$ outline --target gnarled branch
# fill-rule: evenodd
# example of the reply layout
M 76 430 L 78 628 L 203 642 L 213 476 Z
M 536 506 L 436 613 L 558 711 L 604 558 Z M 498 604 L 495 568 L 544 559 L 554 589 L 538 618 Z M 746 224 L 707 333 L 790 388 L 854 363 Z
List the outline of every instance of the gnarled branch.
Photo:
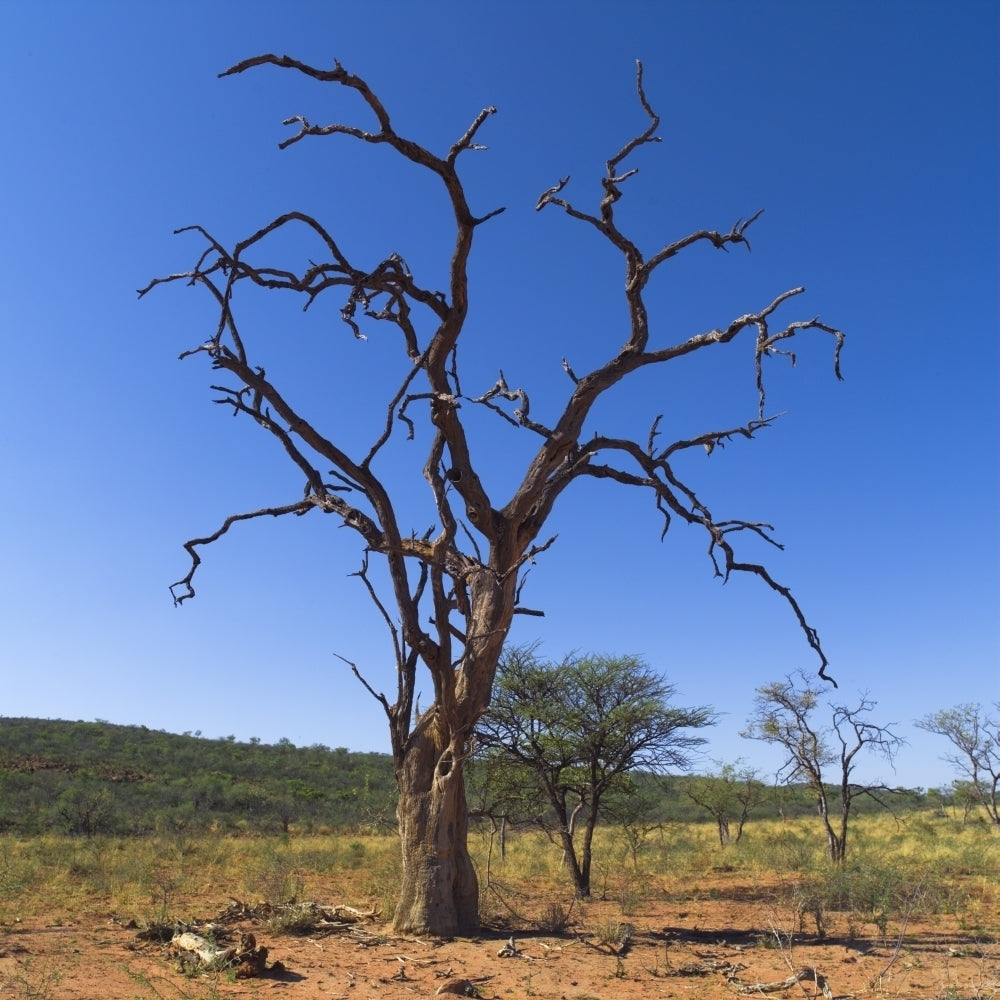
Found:
M 654 341 L 644 290 L 659 267 L 694 245 L 750 247 L 748 232 L 761 216 L 760 210 L 724 229 L 702 229 L 644 251 L 620 224 L 615 209 L 637 172 L 633 154 L 659 141 L 660 120 L 645 92 L 642 63 L 637 63 L 636 90 L 644 121 L 605 163 L 601 199 L 592 211 L 580 209 L 566 197 L 567 176 L 541 194 L 535 208 L 554 205 L 607 240 L 623 257 L 628 328 L 622 345 L 608 345 L 603 361 L 589 371 L 577 371 L 565 357 L 560 364 L 569 378 L 566 397 L 543 422 L 533 415 L 530 385 L 509 385 L 500 366 L 496 383 L 477 392 L 462 387 L 457 349 L 469 309 L 468 263 L 476 229 L 504 209 L 475 213 L 456 169 L 464 152 L 484 149 L 479 136 L 497 109 L 486 105 L 441 156 L 396 131 L 388 110 L 366 81 L 341 67 L 318 69 L 284 55 L 264 54 L 238 63 L 220 75 L 233 76 L 264 65 L 288 69 L 356 95 L 369 122 L 317 124 L 298 114 L 284 120 L 293 131 L 279 143 L 284 150 L 310 137 L 331 136 L 388 147 L 410 164 L 435 176 L 444 187 L 454 226 L 445 290 L 423 286 L 399 252 L 361 263 L 310 214 L 284 212 L 229 248 L 199 224 L 182 229 L 201 240 L 192 269 L 153 279 L 138 294 L 179 282 L 206 288 L 218 312 L 213 330 L 180 356 L 205 355 L 216 372 L 216 402 L 251 420 L 279 443 L 306 484 L 300 501 L 229 517 L 215 533 L 186 543 L 191 570 L 170 588 L 178 605 L 193 595 L 201 548 L 217 540 L 241 519 L 318 510 L 334 515 L 360 535 L 364 556 L 359 576 L 391 636 L 397 679 L 395 702 L 375 691 L 352 661 L 344 660 L 387 712 L 399 785 L 424 803 L 406 816 L 419 826 L 445 798 L 460 813 L 461 762 L 474 726 L 488 705 L 496 667 L 515 614 L 541 614 L 520 603 L 528 566 L 556 541 L 544 531 L 557 498 L 582 476 L 648 490 L 667 527 L 677 517 L 704 530 L 713 571 L 725 581 L 734 571 L 756 576 L 786 602 L 820 661 L 820 676 L 828 680 L 826 655 L 794 595 L 762 565 L 742 559 L 734 545 L 747 535 L 780 550 L 770 523 L 715 514 L 693 486 L 674 469 L 675 457 L 702 447 L 709 455 L 736 439 L 752 439 L 777 418 L 766 415 L 765 357 L 794 358 L 795 337 L 820 333 L 834 338 L 834 372 L 839 379 L 843 334 L 817 317 L 778 324 L 777 311 L 804 292 L 799 286 L 780 293 L 762 308 L 720 327 L 665 344 Z M 322 294 L 335 294 L 343 323 L 363 343 L 375 323 L 399 338 L 398 370 L 370 442 L 358 448 L 344 429 L 353 414 L 341 413 L 332 433 L 322 432 L 299 402 L 272 383 L 235 318 L 251 289 L 293 293 L 308 310 Z M 661 442 L 663 418 L 656 415 L 637 438 L 605 436 L 590 424 L 595 403 L 635 372 L 740 339 L 754 337 L 752 377 L 758 412 L 741 424 Z M 475 404 L 501 417 L 501 430 L 529 430 L 538 448 L 505 504 L 495 502 L 484 482 L 495 451 L 474 449 L 466 417 Z M 389 446 L 394 434 L 426 449 L 420 467 L 438 522 L 420 535 L 403 529 L 397 504 L 409 495 L 390 492 Z M 298 266 L 275 266 L 265 257 L 278 239 L 304 231 L 315 251 Z M 429 671 L 435 701 L 423 715 L 415 710 L 414 679 L 420 663 Z M 384 557 L 391 595 L 378 593 L 367 570 L 371 553 Z M 474 914 L 472 863 L 462 856 L 459 893 Z M 426 930 L 422 918 L 397 909 L 397 929 Z M 432 930 L 444 937 L 460 928 L 441 923 Z

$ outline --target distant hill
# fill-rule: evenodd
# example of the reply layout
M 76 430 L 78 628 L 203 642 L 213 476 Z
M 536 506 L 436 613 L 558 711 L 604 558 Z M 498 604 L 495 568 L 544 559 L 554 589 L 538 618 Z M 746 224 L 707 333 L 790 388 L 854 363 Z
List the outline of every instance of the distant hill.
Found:
M 141 726 L 121 726 L 102 721 L 79 722 L 0 717 L 0 829 L 30 836 L 51 830 L 80 834 L 111 833 L 124 835 L 211 828 L 224 832 L 264 832 L 296 829 L 394 829 L 395 789 L 391 756 L 322 746 L 297 747 L 285 739 L 276 745 L 166 733 Z
M 274 745 L 167 733 L 142 726 L 122 726 L 99 720 L 91 722 L 0 717 L 0 831 L 29 836 L 50 832 L 136 836 L 158 833 L 213 830 L 223 834 L 338 831 L 387 832 L 395 829 L 396 790 L 391 756 L 317 745 L 297 747 L 286 739 Z M 685 794 L 686 777 L 641 775 L 635 778 L 652 803 L 657 822 L 701 822 L 710 818 Z M 802 788 L 773 789 L 755 813 L 760 816 L 799 815 L 814 812 L 813 798 Z M 899 806 L 911 808 L 922 800 L 913 792 Z M 470 802 L 475 801 L 476 769 L 471 774 Z M 867 811 L 869 803 L 861 801 L 858 811 Z

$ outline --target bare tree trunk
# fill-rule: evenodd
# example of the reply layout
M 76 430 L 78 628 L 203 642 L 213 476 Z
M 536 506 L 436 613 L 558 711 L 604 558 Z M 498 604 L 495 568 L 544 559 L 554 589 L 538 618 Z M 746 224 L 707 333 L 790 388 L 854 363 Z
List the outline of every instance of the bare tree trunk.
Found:
M 516 576 L 485 571 L 469 575 L 470 602 L 461 668 L 455 669 L 451 657 L 441 654 L 424 660 L 434 679 L 436 699 L 430 709 L 416 720 L 408 735 L 394 731 L 393 749 L 399 798 L 397 810 L 403 858 L 403 880 L 393 926 L 397 933 L 429 934 L 439 937 L 475 934 L 479 927 L 479 883 L 468 849 L 468 811 L 465 786 L 464 766 L 476 722 L 488 707 L 496 667 L 513 614 Z M 439 629 L 442 650 L 448 648 L 444 631 Z
M 575 849 L 572 832 L 564 826 L 560 830 L 560 836 L 563 846 L 563 863 L 568 864 L 573 882 L 575 895 L 580 898 L 585 898 L 590 895 L 589 876 L 585 876 Z
M 579 895 L 584 898 L 589 898 L 591 894 L 591 879 L 592 857 L 593 852 L 592 843 L 597 820 L 599 803 L 593 800 L 590 805 L 590 810 L 584 832 L 584 838 L 580 868 L 581 872 L 581 883 L 579 887 Z
M 744 802 L 740 817 L 738 821 L 736 835 L 734 841 L 737 845 L 741 841 L 745 825 L 749 817 L 750 807 L 748 803 Z
M 842 835 L 839 835 L 834 829 L 830 821 L 829 812 L 823 811 L 823 820 L 827 836 L 829 854 L 832 862 L 838 866 L 844 865 L 846 847 L 846 827 L 842 827 Z
M 478 928 L 478 881 L 467 847 L 468 820 L 462 759 L 452 759 L 447 747 L 437 746 L 434 737 L 436 726 L 419 726 L 413 736 L 410 749 L 397 776 L 399 792 L 398 815 L 403 861 L 402 885 L 393 924 L 396 933 L 431 933 L 440 937 L 474 933 Z
M 849 817 L 852 803 L 850 795 L 846 791 L 842 800 L 842 804 L 839 837 L 838 838 L 838 855 L 835 860 L 839 865 L 843 866 L 846 860 Z
M 821 788 L 818 792 L 818 812 L 822 819 L 827 837 L 829 855 L 833 864 L 842 865 L 844 858 L 844 846 L 841 839 L 833 828 L 830 818 L 829 805 L 825 790 Z
M 731 842 L 731 837 L 728 819 L 723 816 L 717 816 L 718 836 L 719 836 L 720 846 L 724 847 Z M 742 823 L 739 830 L 742 834 Z

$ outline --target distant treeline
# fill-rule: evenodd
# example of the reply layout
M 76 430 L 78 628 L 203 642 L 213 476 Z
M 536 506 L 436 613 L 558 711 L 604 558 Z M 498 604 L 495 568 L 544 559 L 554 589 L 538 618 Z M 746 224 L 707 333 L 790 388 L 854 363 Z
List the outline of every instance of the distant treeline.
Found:
M 396 791 L 390 755 L 358 752 L 318 744 L 300 748 L 284 738 L 275 745 L 237 742 L 234 736 L 214 740 L 191 734 L 177 735 L 137 726 L 0 717 L 0 832 L 29 836 L 55 832 L 89 836 L 100 834 L 139 836 L 155 833 L 213 831 L 227 835 L 264 833 L 342 831 L 385 832 L 395 829 Z M 661 822 L 701 822 L 711 818 L 684 793 L 684 776 L 635 775 L 647 793 L 655 796 L 654 816 Z M 803 815 L 814 811 L 814 803 L 802 788 L 773 788 L 754 814 L 763 817 Z M 894 797 L 899 808 L 939 805 L 917 790 Z M 469 801 L 475 803 L 477 771 L 472 769 Z

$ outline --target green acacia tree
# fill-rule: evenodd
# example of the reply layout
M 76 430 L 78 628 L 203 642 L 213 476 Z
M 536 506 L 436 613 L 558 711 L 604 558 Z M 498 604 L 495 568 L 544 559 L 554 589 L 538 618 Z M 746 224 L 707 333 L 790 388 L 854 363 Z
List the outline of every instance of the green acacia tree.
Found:
M 656 773 L 689 768 L 693 752 L 706 741 L 694 731 L 715 723 L 714 713 L 707 707 L 679 708 L 670 704 L 676 688 L 636 656 L 572 655 L 556 663 L 538 658 L 535 646 L 506 649 L 500 663 L 490 709 L 481 721 L 476 734 L 489 767 L 514 768 L 531 778 L 537 793 L 551 810 L 552 820 L 544 820 L 563 849 L 577 896 L 590 896 L 593 837 L 605 800 L 616 794 L 628 794 L 628 775 L 636 770 Z
M 743 761 L 739 760 L 734 763 L 720 763 L 713 773 L 694 777 L 683 786 L 687 796 L 711 815 L 716 822 L 720 844 L 724 847 L 731 843 L 739 843 L 751 811 L 763 798 L 765 787 L 759 778 L 758 772 Z M 735 823 L 735 836 L 732 830 Z

